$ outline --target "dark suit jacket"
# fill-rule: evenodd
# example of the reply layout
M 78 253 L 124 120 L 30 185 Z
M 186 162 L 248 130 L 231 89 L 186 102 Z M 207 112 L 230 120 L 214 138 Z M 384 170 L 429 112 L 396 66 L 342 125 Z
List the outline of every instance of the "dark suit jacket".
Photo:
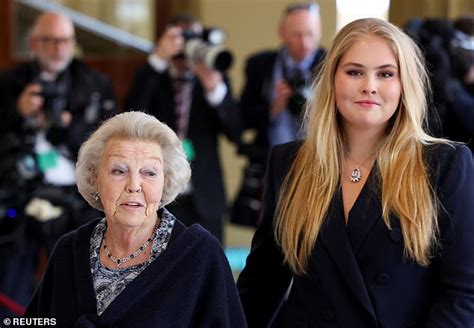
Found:
M 25 317 L 36 317 L 55 318 L 57 327 L 221 327 L 229 327 L 242 328 L 247 327 L 245 321 L 232 274 L 226 258 L 217 240 L 199 225 L 194 225 L 188 228 L 176 221 L 167 249 L 130 283 L 114 300 L 102 314 L 98 316 L 90 263 L 90 240 L 92 232 L 99 220 L 95 220 L 62 237 L 58 243 L 49 261 L 45 275 L 26 310 Z
M 61 132 L 60 137 L 69 148 L 71 154 L 75 157 L 79 148 L 92 131 L 96 129 L 99 123 L 103 120 L 115 114 L 116 110 L 116 103 L 111 84 L 108 78 L 77 60 L 73 60 L 68 67 L 67 70 L 70 74 L 71 85 L 67 93 L 67 99 L 66 110 L 70 112 L 73 118 L 69 127 Z M 0 114 L 3 133 L 10 132 L 22 135 L 22 128 L 25 120 L 17 113 L 16 104 L 19 96 L 27 84 L 33 83 L 38 76 L 39 72 L 39 66 L 34 62 L 28 62 L 9 70 L 5 71 L 0 74 Z M 91 103 L 93 95 L 98 95 L 98 99 L 99 113 L 96 121 L 90 122 L 84 117 L 86 110 Z
M 381 204 L 377 187 L 380 183 L 377 168 L 373 169 L 351 211 L 347 227 L 345 224 L 340 190 L 335 194 L 326 220 L 317 239 L 310 261 L 307 275 L 293 275 L 287 265 L 283 265 L 283 256 L 281 250 L 276 244 L 273 233 L 273 217 L 279 188 L 299 147 L 297 143 L 289 143 L 275 148 L 269 160 L 265 187 L 263 216 L 252 242 L 252 249 L 245 268 L 239 277 L 238 286 L 249 327 L 266 327 L 293 277 L 293 285 L 287 301 L 276 318 L 276 326 L 293 327 L 474 327 L 474 191 L 474 168 L 471 153 L 465 146 L 452 147 L 445 145 L 430 146 L 426 148 L 426 157 L 433 186 L 442 205 L 438 219 L 440 231 L 440 249 L 428 267 L 422 267 L 403 257 L 403 237 L 397 217 L 391 217 L 392 231 L 387 228 L 381 216 Z
M 212 107 L 205 98 L 203 88 L 195 78 L 192 94 L 192 101 L 190 110 L 187 137 L 192 142 L 195 152 L 195 158 L 191 163 L 192 171 L 193 201 L 200 215 L 209 218 L 222 218 L 226 210 L 226 201 L 222 173 L 220 165 L 218 147 L 218 135 L 223 132 L 231 140 L 236 142 L 240 139 L 241 127 L 241 122 L 237 107 L 233 100 L 230 86 L 226 78 L 225 81 L 228 91 L 222 103 L 217 107 Z M 156 72 L 150 65 L 146 65 L 137 71 L 133 85 L 128 95 L 126 103 L 126 110 L 141 110 L 153 115 L 174 130 L 176 125 L 175 107 L 172 86 L 172 81 L 168 71 L 161 73 Z
M 273 50 L 260 52 L 248 58 L 245 69 L 246 81 L 241 97 L 239 106 L 242 114 L 245 129 L 255 129 L 257 134 L 253 143 L 253 148 L 252 155 L 259 158 L 263 163 L 266 159 L 266 155 L 269 149 L 270 144 L 268 138 L 269 117 L 270 103 L 268 96 L 271 90 L 274 67 L 278 56 L 278 52 Z M 310 68 L 314 70 L 323 58 L 325 53 L 324 49 L 319 49 L 315 56 L 314 60 Z
M 449 88 L 450 96 L 450 100 L 446 103 L 448 111 L 444 117 L 443 125 L 444 135 L 447 138 L 458 141 L 465 142 L 470 149 L 474 152 L 474 86 L 471 86 L 470 90 L 465 86 L 460 83 L 443 81 L 444 83 L 453 85 L 454 86 Z

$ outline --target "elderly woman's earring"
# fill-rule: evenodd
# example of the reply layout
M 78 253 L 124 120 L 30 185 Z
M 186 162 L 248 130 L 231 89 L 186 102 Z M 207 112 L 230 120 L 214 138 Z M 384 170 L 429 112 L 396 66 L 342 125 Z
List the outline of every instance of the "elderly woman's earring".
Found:
M 100 194 L 97 190 L 97 192 L 95 192 L 93 196 L 96 201 L 99 201 L 100 199 Z

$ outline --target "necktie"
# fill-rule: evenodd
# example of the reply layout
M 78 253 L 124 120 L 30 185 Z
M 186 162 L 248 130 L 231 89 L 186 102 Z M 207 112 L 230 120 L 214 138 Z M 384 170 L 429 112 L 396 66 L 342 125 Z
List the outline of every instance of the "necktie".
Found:
M 176 120 L 175 125 L 175 129 L 179 137 L 183 138 L 184 129 L 185 103 L 185 90 L 186 80 L 180 78 L 174 79 L 173 86 L 174 92 L 175 112 Z

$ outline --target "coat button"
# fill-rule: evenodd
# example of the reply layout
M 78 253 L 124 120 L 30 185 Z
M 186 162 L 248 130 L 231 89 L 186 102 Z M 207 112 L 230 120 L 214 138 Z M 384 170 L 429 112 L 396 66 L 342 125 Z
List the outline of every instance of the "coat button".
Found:
M 380 285 L 387 285 L 390 281 L 390 275 L 386 273 L 379 273 L 381 274 L 377 274 L 377 276 L 375 278 L 375 282 Z
M 321 314 L 322 319 L 328 322 L 334 321 L 335 319 L 335 315 L 332 309 L 328 307 L 322 309 Z
M 391 240 L 395 242 L 399 242 L 402 241 L 402 237 L 403 237 L 401 230 L 399 228 L 395 228 L 390 231 L 390 236 Z

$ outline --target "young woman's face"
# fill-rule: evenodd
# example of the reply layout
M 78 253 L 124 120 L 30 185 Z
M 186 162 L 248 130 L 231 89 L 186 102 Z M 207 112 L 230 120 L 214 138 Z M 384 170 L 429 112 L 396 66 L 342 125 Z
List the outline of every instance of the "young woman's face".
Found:
M 154 225 L 156 220 L 162 196 L 164 180 L 162 148 L 157 144 L 152 142 L 134 141 L 123 139 L 112 139 L 107 142 L 99 167 L 97 179 L 100 196 L 108 224 L 117 224 L 125 228 L 141 227 L 147 224 Z
M 362 38 L 353 44 L 341 58 L 335 73 L 335 88 L 336 104 L 342 120 L 344 128 L 359 129 L 377 129 L 382 131 L 397 109 L 401 95 L 401 84 L 397 60 L 388 42 L 379 37 L 370 35 Z

